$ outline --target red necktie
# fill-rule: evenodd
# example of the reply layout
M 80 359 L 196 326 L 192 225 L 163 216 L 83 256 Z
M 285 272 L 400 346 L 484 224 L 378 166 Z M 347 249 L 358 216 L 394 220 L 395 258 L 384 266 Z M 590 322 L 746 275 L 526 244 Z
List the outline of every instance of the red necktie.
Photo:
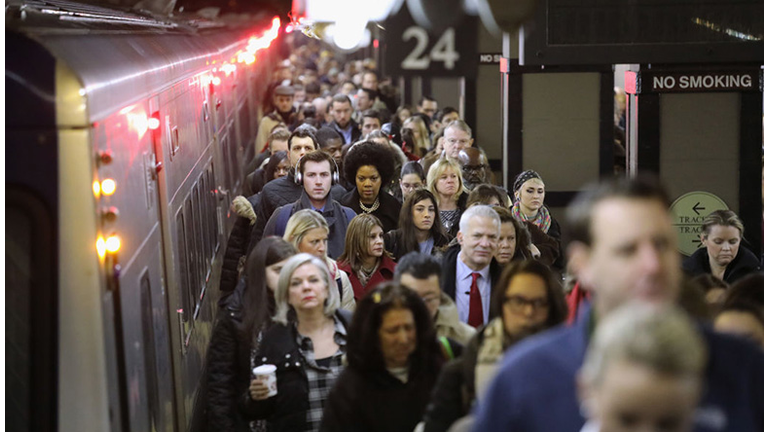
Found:
M 478 273 L 471 273 L 472 281 L 470 291 L 470 298 L 469 307 L 468 324 L 474 327 L 480 327 L 483 323 L 483 312 L 481 295 L 477 284 L 477 280 L 481 275 Z

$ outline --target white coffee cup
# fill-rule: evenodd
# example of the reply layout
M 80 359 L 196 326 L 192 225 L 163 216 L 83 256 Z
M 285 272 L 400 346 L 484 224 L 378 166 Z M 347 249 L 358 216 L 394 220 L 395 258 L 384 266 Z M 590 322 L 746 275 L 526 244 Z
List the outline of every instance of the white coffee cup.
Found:
M 256 367 L 252 371 L 255 379 L 262 382 L 267 386 L 269 390 L 268 397 L 271 397 L 277 395 L 277 387 L 276 370 L 276 366 L 271 364 L 266 364 Z

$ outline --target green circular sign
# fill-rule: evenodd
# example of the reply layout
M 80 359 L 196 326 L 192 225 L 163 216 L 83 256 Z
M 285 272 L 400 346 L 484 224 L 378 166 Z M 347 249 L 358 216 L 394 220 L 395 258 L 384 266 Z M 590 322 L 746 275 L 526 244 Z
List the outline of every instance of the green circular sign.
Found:
M 672 223 L 678 236 L 678 250 L 687 256 L 689 256 L 701 246 L 700 234 L 701 230 L 701 226 L 705 217 L 715 210 L 724 209 L 729 209 L 724 201 L 712 193 L 699 191 L 693 191 L 685 194 L 677 198 L 672 204 L 670 208 Z

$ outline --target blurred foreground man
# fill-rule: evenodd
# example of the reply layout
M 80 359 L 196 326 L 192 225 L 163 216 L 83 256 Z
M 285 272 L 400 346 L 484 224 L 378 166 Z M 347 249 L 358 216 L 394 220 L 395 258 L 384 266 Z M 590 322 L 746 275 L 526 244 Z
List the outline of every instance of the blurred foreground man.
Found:
M 572 241 L 568 249 L 570 266 L 582 284 L 592 291 L 593 305 L 586 308 L 573 327 L 561 327 L 523 342 L 507 355 L 499 372 L 479 406 L 473 431 L 579 431 L 585 422 L 578 402 L 575 377 L 584 360 L 585 352 L 595 326 L 612 311 L 630 301 L 664 304 L 675 302 L 679 295 L 681 280 L 680 259 L 676 249 L 676 238 L 668 213 L 669 199 L 657 183 L 646 180 L 623 180 L 593 186 L 579 195 L 568 211 L 568 220 Z M 763 354 L 746 342 L 713 333 L 710 329 L 699 327 L 709 353 L 704 375 L 705 390 L 694 417 L 694 432 L 719 431 L 745 432 L 762 430 L 764 414 L 763 399 Z M 619 431 L 635 431 L 640 423 L 628 415 Z M 666 431 L 685 431 L 680 425 L 667 425 Z

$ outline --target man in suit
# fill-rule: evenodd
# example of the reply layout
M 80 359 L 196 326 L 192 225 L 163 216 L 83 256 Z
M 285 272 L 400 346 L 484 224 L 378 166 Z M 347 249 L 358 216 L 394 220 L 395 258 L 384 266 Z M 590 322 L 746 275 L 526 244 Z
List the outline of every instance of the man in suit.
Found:
M 457 237 L 459 245 L 449 249 L 444 256 L 442 275 L 442 289 L 457 305 L 460 320 L 474 327 L 478 327 L 487 323 L 490 319 L 490 303 L 492 291 L 500 273 L 500 266 L 494 259 L 500 234 L 500 220 L 498 215 L 491 207 L 479 205 L 468 208 L 462 215 L 459 224 L 460 228 Z

